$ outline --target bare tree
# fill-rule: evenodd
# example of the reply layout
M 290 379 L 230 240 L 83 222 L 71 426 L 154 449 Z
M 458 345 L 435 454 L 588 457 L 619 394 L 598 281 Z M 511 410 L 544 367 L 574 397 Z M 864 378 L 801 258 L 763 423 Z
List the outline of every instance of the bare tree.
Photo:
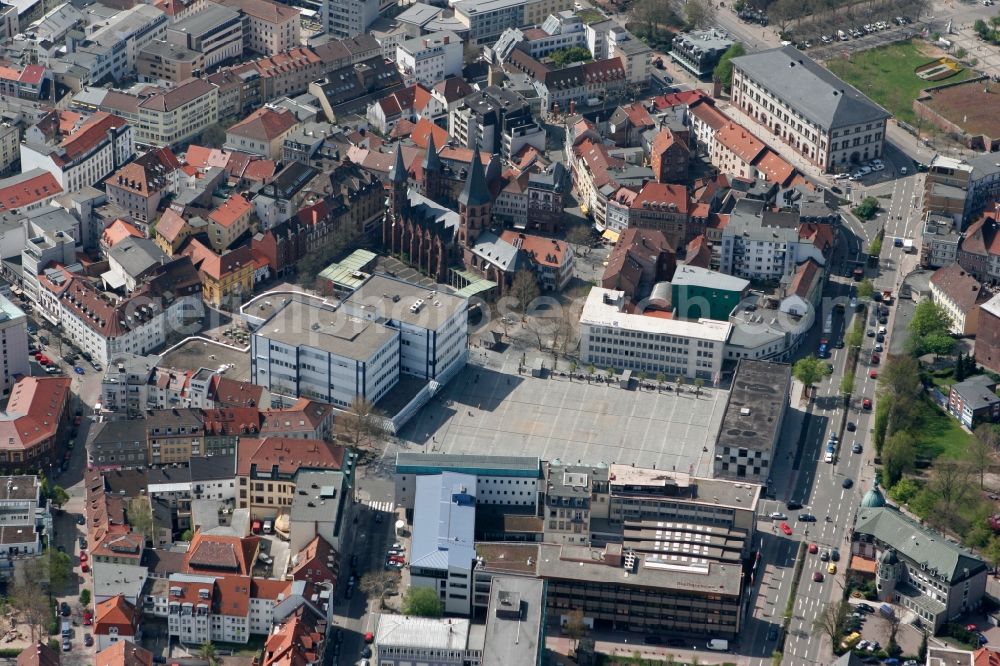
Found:
M 967 462 L 938 460 L 935 464 L 928 488 L 937 498 L 935 509 L 927 518 L 930 523 L 940 529 L 962 533 L 966 520 L 959 514 L 959 510 L 975 491 L 971 478 L 971 470 Z
M 568 637 L 574 641 L 574 650 L 578 647 L 580 639 L 585 636 L 589 628 L 584 619 L 582 610 L 578 609 L 574 609 L 567 615 L 567 619 L 563 625 L 563 629 Z
M 49 594 L 41 593 L 40 587 L 47 587 L 49 583 L 47 567 L 44 556 L 19 561 L 19 572 L 15 572 L 15 582 L 10 591 L 8 600 L 11 608 L 23 623 L 28 625 L 32 642 L 38 641 L 46 635 L 46 628 L 52 613 L 51 604 L 53 603 Z
M 826 636 L 830 641 L 832 646 L 836 647 L 841 638 L 843 630 L 846 625 L 846 621 L 849 614 L 850 604 L 845 600 L 842 599 L 838 601 L 829 603 L 813 621 L 812 627 L 814 631 Z
M 540 292 L 536 276 L 530 270 L 522 269 L 516 273 L 510 288 L 510 294 L 515 300 L 520 313 L 525 314 L 535 299 L 539 296 Z
M 127 519 L 128 523 L 136 533 L 140 535 L 147 541 L 152 540 L 155 525 L 150 502 L 148 497 L 141 496 L 130 499 L 127 506 Z
M 709 0 L 687 0 L 683 5 L 682 10 L 682 14 L 689 27 L 700 29 L 704 29 L 715 23 L 715 4 Z
M 359 588 L 366 596 L 378 598 L 380 610 L 384 608 L 384 599 L 397 589 L 400 578 L 399 572 L 393 571 L 381 571 L 375 570 L 367 573 L 362 576 L 359 582 Z
M 387 433 L 385 425 L 384 414 L 370 401 L 359 396 L 352 401 L 347 410 L 337 417 L 335 421 L 338 434 L 348 441 L 352 447 L 373 449 L 386 437 Z
M 979 487 L 981 490 L 984 486 L 984 476 L 992 464 L 995 450 L 991 443 L 980 436 L 980 428 L 977 428 L 973 437 L 966 451 L 966 456 L 972 468 L 979 475 Z

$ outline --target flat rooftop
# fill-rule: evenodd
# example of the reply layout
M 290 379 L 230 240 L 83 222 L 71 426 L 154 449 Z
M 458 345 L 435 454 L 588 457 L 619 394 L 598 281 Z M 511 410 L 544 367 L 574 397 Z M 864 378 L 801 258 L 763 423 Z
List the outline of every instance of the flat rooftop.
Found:
M 744 448 L 750 451 L 771 451 L 781 426 L 781 416 L 788 400 L 791 372 L 791 365 L 776 362 L 741 359 L 734 377 L 729 399 L 719 434 L 719 443 L 732 447 Z
M 466 366 L 438 395 L 441 399 L 431 400 L 397 435 L 410 443 L 407 448 L 429 453 L 522 456 L 551 460 L 617 463 L 685 472 L 701 477 L 712 477 L 714 445 L 725 407 L 726 392 L 710 387 L 703 388 L 701 394 L 627 390 L 605 383 L 531 378 L 517 373 L 520 354 L 490 353 L 490 367 Z M 389 456 L 399 450 L 390 448 Z
M 38 493 L 38 478 L 34 476 L 8 476 L 4 477 L 0 477 L 0 500 L 31 500 L 35 499 Z
M 544 581 L 520 577 L 494 576 L 490 589 L 490 597 L 484 649 L 482 655 L 482 666 L 507 666 L 511 664 L 538 664 L 541 631 L 545 605 Z
M 623 301 L 623 292 L 595 287 L 590 290 L 579 320 L 583 324 L 663 335 L 669 335 L 720 342 L 724 342 L 728 339 L 732 325 L 728 322 L 705 319 L 696 320 L 670 319 L 620 311 L 617 304 Z
M 690 502 L 701 502 L 714 505 L 722 505 L 755 511 L 763 487 L 757 484 L 691 476 L 685 473 L 617 464 L 610 467 L 610 484 L 614 493 L 627 494 L 646 495 L 665 498 L 674 497 Z M 676 494 L 663 494 L 658 490 L 667 488 L 675 485 Z
M 931 98 L 923 102 L 927 106 L 971 135 L 985 135 L 990 140 L 1000 139 L 1000 115 L 996 111 L 1000 103 L 1000 92 L 986 82 L 980 81 L 967 82 L 947 87 L 931 92 Z
M 264 323 L 254 334 L 272 340 L 296 347 L 310 347 L 328 352 L 335 355 L 359 361 L 367 361 L 391 340 L 398 336 L 398 332 L 376 322 L 349 315 L 342 309 L 336 309 L 311 302 L 293 300 Z
M 238 381 L 250 381 L 251 376 L 249 351 L 240 351 L 224 345 L 198 338 L 191 338 L 162 357 L 159 365 L 164 367 L 195 372 L 202 368 L 217 368 L 224 364 L 230 366 L 222 376 Z
M 539 458 L 531 456 L 500 456 L 452 454 L 400 451 L 396 457 L 396 473 L 434 473 L 438 470 L 502 476 L 530 476 L 536 478 L 541 476 Z
M 467 299 L 380 274 L 375 274 L 343 301 L 343 309 L 352 314 L 378 320 L 391 319 L 402 323 L 429 329 L 437 329 L 456 314 L 467 310 L 469 304 Z
M 639 555 L 637 567 L 631 572 L 620 566 L 613 566 L 602 562 L 603 549 L 584 546 L 562 546 L 554 544 L 540 544 L 537 565 L 537 576 L 547 579 L 568 580 L 626 587 L 658 588 L 663 590 L 735 597 L 739 595 L 742 578 L 741 564 L 721 564 L 710 561 L 703 562 L 696 556 L 673 556 L 665 558 L 652 555 Z

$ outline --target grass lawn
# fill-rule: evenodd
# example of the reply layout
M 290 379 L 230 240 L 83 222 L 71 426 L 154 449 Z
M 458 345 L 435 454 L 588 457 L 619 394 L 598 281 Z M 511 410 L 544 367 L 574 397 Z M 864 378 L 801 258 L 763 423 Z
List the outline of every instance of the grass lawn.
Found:
M 924 398 L 925 406 L 921 413 L 921 423 L 916 432 L 921 445 L 921 455 L 932 458 L 939 456 L 944 456 L 951 459 L 960 459 L 969 446 L 973 436 L 964 430 L 957 420 L 946 414 L 929 400 Z
M 936 82 L 930 82 L 920 78 L 914 73 L 916 68 L 935 58 L 921 52 L 917 42 L 908 41 L 889 45 L 854 54 L 849 58 L 838 58 L 827 61 L 826 66 L 834 73 L 850 83 L 905 122 L 915 124 L 915 116 L 912 109 L 912 102 L 923 88 L 966 80 L 973 75 L 968 68 L 953 76 Z

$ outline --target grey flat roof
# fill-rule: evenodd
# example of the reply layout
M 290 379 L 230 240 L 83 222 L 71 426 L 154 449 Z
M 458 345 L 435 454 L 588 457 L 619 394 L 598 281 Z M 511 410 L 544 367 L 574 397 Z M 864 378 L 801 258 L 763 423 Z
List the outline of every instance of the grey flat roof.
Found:
M 511 664 L 530 666 L 540 663 L 540 641 L 543 609 L 545 605 L 544 582 L 537 579 L 515 576 L 497 576 L 492 579 L 482 662 L 482 666 L 507 666 Z
M 343 301 L 343 308 L 351 312 L 363 313 L 366 318 L 372 314 L 379 320 L 389 319 L 418 327 L 435 330 L 456 314 L 465 311 L 469 305 L 467 299 L 380 274 L 375 274 Z M 417 302 L 421 302 L 420 306 L 415 312 L 413 308 Z
M 446 570 L 450 568 L 469 568 L 476 556 L 474 541 L 476 476 L 450 472 L 444 472 L 439 475 L 417 477 L 410 562 L 410 566 Z
M 290 514 L 293 521 L 321 522 L 337 522 L 339 509 L 343 499 L 342 495 L 345 489 L 343 471 L 309 471 L 299 473 L 296 480 L 297 491 L 292 504 Z
M 10 476 L 0 477 L 0 500 L 24 500 L 37 498 L 38 490 L 38 480 L 36 476 L 25 476 Z
M 240 18 L 239 12 L 231 8 L 213 3 L 206 3 L 202 10 L 169 26 L 168 30 L 195 36 L 200 36 L 231 20 Z
M 190 476 L 192 482 L 234 478 L 236 467 L 234 454 L 203 457 L 192 457 L 190 461 Z
M 464 651 L 467 646 L 470 624 L 468 619 L 454 618 L 430 618 L 388 614 L 382 614 L 379 619 L 375 642 L 376 646 L 408 647 L 420 650 L 437 649 L 453 651 Z
M 727 33 L 714 29 L 693 31 L 688 33 L 682 33 L 677 37 L 685 42 L 699 47 L 705 50 L 719 50 L 724 51 L 734 44 L 734 41 Z
M 722 505 L 755 511 L 763 487 L 753 483 L 692 476 L 679 472 L 615 464 L 610 467 L 611 477 L 610 486 L 615 494 L 658 498 L 668 501 Z M 688 489 L 673 495 L 661 495 L 652 490 L 674 484 L 679 489 Z
M 395 18 L 396 21 L 406 23 L 417 25 L 421 27 L 442 13 L 444 9 L 423 3 L 418 2 L 411 5 L 404 11 Z
M 343 309 L 333 309 L 310 303 L 291 301 L 263 324 L 254 334 L 289 345 L 298 347 L 305 346 L 325 351 L 335 355 L 359 361 L 367 361 L 392 338 L 396 337 L 398 333 L 379 323 L 346 314 Z
M 135 597 L 141 594 L 144 583 L 148 577 L 148 568 L 142 565 L 118 564 L 105 562 L 91 562 L 95 587 L 94 594 L 99 597 L 108 597 L 120 594 L 130 597 Z
M 744 448 L 750 451 L 771 451 L 781 426 L 781 416 L 787 403 L 791 372 L 791 365 L 777 362 L 744 358 L 740 360 L 734 377 L 729 399 L 719 432 L 718 443 L 733 448 Z
M 827 130 L 864 123 L 884 120 L 890 117 L 890 113 L 847 83 L 794 47 L 790 46 L 753 53 L 733 59 L 733 64 L 758 84 L 768 90 L 806 118 Z

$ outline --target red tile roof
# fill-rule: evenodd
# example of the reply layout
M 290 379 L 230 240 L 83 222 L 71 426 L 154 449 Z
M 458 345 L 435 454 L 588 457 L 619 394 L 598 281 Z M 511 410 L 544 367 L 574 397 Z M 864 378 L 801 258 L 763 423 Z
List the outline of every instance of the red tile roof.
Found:
M 591 172 L 595 188 L 599 188 L 613 180 L 609 170 L 624 166 L 626 162 L 619 158 L 610 156 L 608 149 L 605 145 L 594 142 L 588 138 L 574 148 L 575 153 Z
M 699 103 L 690 107 L 689 113 L 694 116 L 707 125 L 713 130 L 717 131 L 731 121 L 725 114 L 720 111 L 713 105 L 705 103 Z
M 800 240 L 808 240 L 812 241 L 815 247 L 825 254 L 833 245 L 834 232 L 831 225 L 827 224 L 813 223 L 802 223 L 799 229 L 799 236 Z
M 1000 652 L 998 652 L 986 647 L 981 647 L 974 654 L 974 666 L 1000 666 Z
M 806 300 L 816 281 L 822 276 L 822 270 L 819 264 L 812 259 L 809 259 L 797 267 L 795 274 L 790 287 L 789 293 L 793 293 Z
M 475 91 L 462 77 L 451 77 L 439 82 L 434 85 L 433 90 L 441 95 L 448 104 L 460 100 Z
M 246 118 L 230 127 L 226 132 L 260 141 L 268 142 L 282 137 L 298 125 L 298 120 L 295 114 L 286 109 L 277 110 L 266 107 L 262 107 L 251 114 Z
M 232 575 L 217 577 L 215 582 L 216 592 L 214 596 L 213 613 L 218 615 L 238 617 L 246 617 L 249 611 L 251 584 L 251 579 L 247 576 L 238 576 Z
M 314 583 L 330 582 L 336 587 L 337 577 L 340 570 L 340 557 L 336 550 L 322 537 L 317 535 L 308 545 L 299 552 L 295 560 L 296 564 L 290 570 L 293 580 L 304 580 Z
M 789 182 L 796 173 L 795 168 L 778 154 L 769 148 L 765 148 L 764 152 L 757 159 L 754 165 L 759 171 L 763 173 L 769 182 L 778 184 L 780 186 L 787 186 Z
M 259 551 L 261 538 L 254 536 L 242 538 L 231 536 L 207 535 L 199 530 L 195 535 L 185 556 L 185 570 L 189 573 L 205 573 L 249 575 Z
M 691 203 L 686 188 L 682 185 L 659 183 L 651 181 L 646 183 L 632 202 L 631 209 L 649 208 L 665 204 L 673 204 L 676 208 L 676 212 L 685 214 L 689 213 Z
M 60 662 L 60 656 L 58 652 L 50 648 L 45 644 L 40 642 L 28 646 L 21 651 L 17 658 L 16 666 L 59 666 Z
M 200 272 L 217 281 L 252 264 L 251 249 L 249 245 L 242 245 L 226 252 L 221 256 L 195 238 L 188 243 L 182 254 L 190 257 L 192 262 Z
M 54 197 L 62 193 L 63 189 L 51 172 L 35 169 L 31 171 L 0 180 L 0 212 L 13 210 L 28 206 L 37 202 Z
M 714 106 L 714 100 L 698 88 L 693 90 L 676 92 L 655 97 L 651 100 L 656 109 L 660 111 L 676 106 L 683 105 L 691 106 L 701 101 Z
M 111 646 L 97 653 L 95 666 L 152 666 L 154 658 L 153 653 L 129 641 L 122 640 L 111 644 Z
M 501 239 L 527 253 L 533 262 L 553 268 L 558 268 L 564 265 L 568 259 L 568 253 L 573 252 L 567 244 L 558 240 L 530 234 L 520 233 L 514 230 L 506 230 L 501 233 Z
M 58 151 L 50 156 L 58 166 L 63 166 L 87 153 L 107 139 L 107 130 L 114 128 L 120 128 L 127 124 L 127 121 L 120 117 L 104 112 L 97 112 L 75 132 L 61 142 Z
M 202 169 L 210 167 L 226 168 L 231 153 L 222 150 L 196 145 L 190 145 L 187 150 L 184 157 L 186 164 Z
M 971 311 L 975 306 L 984 302 L 990 298 L 991 294 L 974 276 L 966 272 L 958 263 L 937 269 L 932 275 L 930 279 L 931 284 L 946 295 L 957 306 L 960 311 L 967 312 Z
M 46 69 L 39 65 L 26 65 L 20 75 L 18 81 L 30 85 L 40 85 L 43 79 Z
M 0 419 L 0 450 L 11 452 L 22 452 L 34 446 L 55 438 L 61 421 L 65 419 L 71 382 L 69 377 L 23 377 L 14 384 L 4 412 Z
M 405 138 L 411 135 L 416 125 L 408 119 L 404 118 L 398 121 L 393 127 L 389 133 L 389 139 L 396 139 Z
M 730 122 L 718 130 L 715 137 L 716 142 L 725 147 L 742 161 L 747 164 L 752 164 L 766 148 L 765 144 L 754 136 L 749 130 L 735 123 Z
M 283 433 L 308 432 L 313 432 L 322 427 L 332 417 L 333 407 L 328 404 L 310 400 L 306 398 L 300 398 L 295 404 L 288 408 L 279 410 L 268 410 L 262 414 L 263 418 L 261 433 L 265 436 L 272 435 L 279 436 Z
M 243 179 L 254 182 L 260 182 L 265 184 L 271 181 L 276 173 L 277 167 L 275 161 L 268 159 L 262 160 L 251 160 L 248 164 L 242 175 Z
M 261 428 L 262 413 L 255 407 L 228 407 L 224 408 L 203 409 L 205 435 L 220 435 L 225 434 L 234 435 L 255 435 Z
M 343 447 L 319 440 L 275 437 L 260 438 L 240 438 L 237 453 L 237 476 L 248 476 L 253 465 L 258 469 L 270 471 L 276 468 L 279 474 L 293 475 L 301 468 L 339 470 L 343 467 L 345 451 Z
M 987 255 L 1000 255 L 1000 224 L 998 220 L 1000 216 L 1000 205 L 996 205 L 993 209 L 988 211 L 968 227 L 961 242 L 961 251 L 982 256 Z
M 410 137 L 414 144 L 420 148 L 426 150 L 428 143 L 428 135 L 433 134 L 435 146 L 439 152 L 446 145 L 450 137 L 447 131 L 435 124 L 427 118 L 421 118 L 416 124 Z
M 252 209 L 251 205 L 241 194 L 234 194 L 209 214 L 209 219 L 224 228 L 228 228 L 241 218 L 249 214 Z
M 136 612 L 132 604 L 126 601 L 123 595 L 119 594 L 97 604 L 94 621 L 93 633 L 97 635 L 111 635 L 111 628 L 117 628 L 117 635 L 121 637 L 134 636 L 136 632 Z
M 102 234 L 101 240 L 107 247 L 112 248 L 127 237 L 144 238 L 144 234 L 133 225 L 119 218 L 105 228 Z
M 169 243 L 173 243 L 185 227 L 187 223 L 182 216 L 172 209 L 168 208 L 161 216 L 156 225 L 156 233 L 161 236 Z

